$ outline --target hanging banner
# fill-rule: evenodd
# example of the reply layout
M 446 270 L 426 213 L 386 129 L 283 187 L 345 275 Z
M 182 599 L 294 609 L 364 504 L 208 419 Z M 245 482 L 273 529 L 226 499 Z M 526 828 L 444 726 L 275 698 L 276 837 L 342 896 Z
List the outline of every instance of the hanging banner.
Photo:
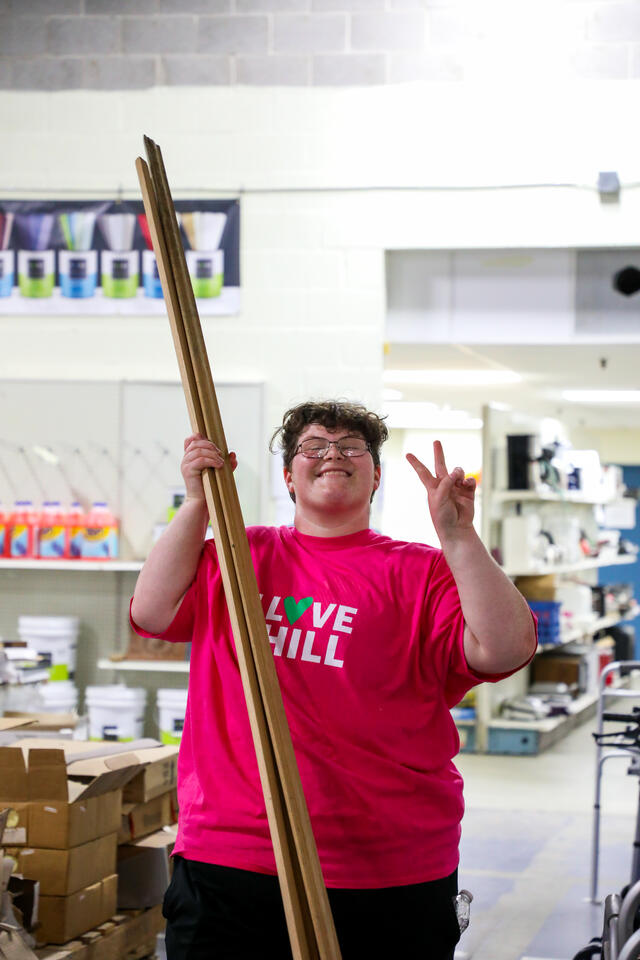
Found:
M 165 307 L 148 225 L 142 201 L 25 201 L 0 199 L 0 315 L 30 314 L 81 315 L 112 314 L 165 314 Z M 175 202 L 188 268 L 201 315 L 232 315 L 240 311 L 239 244 L 239 202 L 235 200 L 193 200 Z

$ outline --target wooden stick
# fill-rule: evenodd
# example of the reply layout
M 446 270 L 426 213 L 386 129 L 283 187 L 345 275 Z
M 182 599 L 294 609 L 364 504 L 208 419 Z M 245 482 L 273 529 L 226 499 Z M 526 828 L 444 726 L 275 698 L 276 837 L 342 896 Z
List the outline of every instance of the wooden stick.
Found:
M 214 531 L 258 761 L 294 957 L 303 960 L 339 960 L 340 953 L 291 742 L 233 476 L 228 461 L 223 469 L 205 472 L 205 493 Z M 192 428 L 212 439 L 226 457 L 227 447 L 173 205 L 159 148 L 145 137 L 151 172 L 141 157 L 136 162 L 187 401 Z
M 298 892 L 297 869 L 292 861 L 283 808 L 283 800 L 275 765 L 275 761 L 252 657 L 247 658 L 246 624 L 241 620 L 234 622 L 234 636 L 242 635 L 242 643 L 236 643 L 243 688 L 252 692 L 247 698 L 251 728 L 254 740 L 260 744 L 256 751 L 270 827 L 277 839 L 274 845 L 283 894 L 283 898 L 291 939 L 297 941 L 293 957 L 310 958 L 318 956 L 306 942 L 306 925 L 303 915 L 304 904 Z M 161 255 L 156 254 L 159 273 L 165 294 L 172 332 L 192 426 L 194 430 L 206 436 L 206 425 L 184 328 L 172 270 L 167 251 L 149 170 L 143 159 L 139 158 L 136 162 L 154 247 Z M 223 515 L 218 488 L 212 470 L 206 470 L 203 481 L 226 593 L 234 598 L 229 611 L 242 609 L 237 583 L 234 574 L 233 559 L 226 526 L 219 522 Z

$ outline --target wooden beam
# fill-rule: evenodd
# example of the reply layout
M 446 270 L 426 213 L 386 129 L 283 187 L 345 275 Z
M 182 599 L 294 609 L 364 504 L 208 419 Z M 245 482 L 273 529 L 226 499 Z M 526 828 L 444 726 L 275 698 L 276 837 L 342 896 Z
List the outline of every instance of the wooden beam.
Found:
M 136 164 L 171 327 L 192 428 L 212 440 L 222 452 L 226 464 L 220 470 L 206 470 L 203 479 L 233 631 L 271 833 L 294 960 L 340 960 L 340 952 L 283 705 L 236 488 L 229 462 L 225 436 L 177 221 L 160 149 L 152 140 L 144 138 L 149 164 L 139 157 Z

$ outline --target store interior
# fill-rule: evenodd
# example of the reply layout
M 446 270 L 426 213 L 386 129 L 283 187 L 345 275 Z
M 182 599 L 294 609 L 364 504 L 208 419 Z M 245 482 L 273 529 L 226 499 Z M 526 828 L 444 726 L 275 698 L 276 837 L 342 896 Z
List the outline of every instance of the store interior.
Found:
M 471 923 L 456 948 L 455 960 L 570 960 L 604 929 L 606 899 L 640 876 L 632 856 L 638 806 L 638 745 L 599 767 L 601 713 L 640 707 L 640 419 L 640 198 L 636 123 L 640 37 L 636 3 L 599 0 L 477 5 L 457 0 L 192 0 L 55 0 L 0 10 L 0 528 L 0 745 L 63 742 L 70 767 L 92 741 L 142 742 L 120 797 L 118 849 L 161 835 L 144 870 L 167 878 L 177 813 L 174 761 L 180 742 L 189 672 L 189 647 L 141 639 L 129 628 L 129 604 L 142 564 L 185 495 L 179 466 L 190 422 L 134 163 L 151 134 L 163 151 L 229 447 L 238 451 L 237 488 L 245 524 L 291 524 L 294 509 L 268 442 L 285 409 L 306 398 L 347 398 L 384 414 L 390 435 L 382 453 L 382 483 L 372 504 L 371 527 L 387 536 L 439 546 L 424 493 L 405 457 L 410 452 L 432 466 L 434 440 L 441 440 L 449 468 L 460 466 L 478 481 L 474 525 L 486 546 L 539 616 L 539 646 L 531 667 L 496 685 L 483 684 L 454 708 L 465 789 L 459 884 L 473 892 Z M 113 870 L 83 876 L 103 906 L 81 920 L 70 900 L 79 890 L 44 888 L 40 934 L 24 942 L 40 958 L 86 960 L 98 937 L 107 957 L 129 957 L 122 944 L 136 940 L 137 957 L 164 957 L 159 886 L 147 889 L 123 866 L 117 903 Z M 18 814 L 37 800 L 0 786 L 0 807 L 19 811 L 4 840 L 22 869 L 27 841 Z M 113 795 L 100 765 L 91 767 L 95 803 Z M 54 923 L 51 902 L 66 902 Z

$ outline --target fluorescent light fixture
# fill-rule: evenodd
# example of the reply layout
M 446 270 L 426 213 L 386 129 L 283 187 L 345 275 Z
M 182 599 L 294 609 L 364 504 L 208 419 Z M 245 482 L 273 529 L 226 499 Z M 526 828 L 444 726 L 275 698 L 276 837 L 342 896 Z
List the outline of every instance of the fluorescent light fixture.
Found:
M 482 426 L 482 419 L 471 416 L 467 411 L 461 410 L 443 409 L 434 404 L 417 401 L 392 401 L 384 404 L 383 411 L 387 416 L 386 425 L 391 428 L 416 428 L 435 431 L 456 430 L 480 430 Z
M 522 376 L 514 371 L 502 369 L 469 370 L 457 369 L 450 370 L 442 369 L 388 369 L 383 372 L 384 383 L 442 386 L 493 386 L 513 384 L 522 381 Z
M 589 390 L 566 390 L 562 392 L 562 397 L 567 400 L 572 402 L 591 403 L 640 403 L 640 390 L 606 390 L 593 389 Z

